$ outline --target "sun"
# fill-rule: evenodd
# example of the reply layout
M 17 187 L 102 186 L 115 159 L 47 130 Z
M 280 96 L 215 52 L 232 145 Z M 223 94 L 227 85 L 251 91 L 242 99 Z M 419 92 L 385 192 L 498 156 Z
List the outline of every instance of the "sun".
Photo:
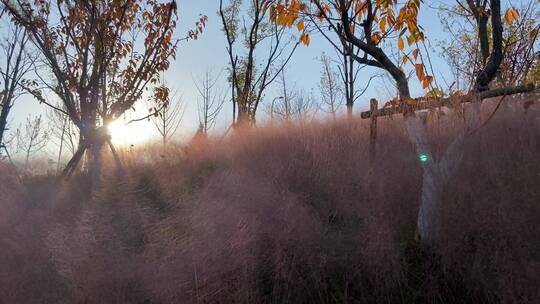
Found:
M 116 145 L 122 145 L 126 146 L 138 144 L 145 142 L 151 139 L 153 135 L 152 131 L 154 126 L 150 123 L 152 122 L 144 121 L 136 122 L 127 124 L 124 120 L 120 118 L 112 122 L 108 125 L 108 129 L 110 133 L 112 142 Z

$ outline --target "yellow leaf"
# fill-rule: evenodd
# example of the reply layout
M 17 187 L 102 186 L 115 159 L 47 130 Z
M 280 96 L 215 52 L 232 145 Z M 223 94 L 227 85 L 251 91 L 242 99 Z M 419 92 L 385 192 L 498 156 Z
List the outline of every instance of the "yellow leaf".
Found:
M 384 33 L 386 32 L 386 18 L 382 18 L 379 24 L 380 26 L 381 31 Z
M 299 32 L 300 30 L 300 32 L 304 30 L 305 26 L 304 27 L 304 23 L 303 21 L 299 21 L 297 24 L 297 28 Z
M 296 18 L 296 16 L 292 13 L 288 13 L 286 16 L 287 20 L 286 22 L 286 26 L 291 27 L 293 25 Z
M 401 51 L 403 51 L 404 47 L 404 42 L 402 37 L 399 37 L 398 40 L 398 49 Z
M 409 61 L 409 57 L 406 55 L 404 55 L 402 60 L 403 64 L 405 64 Z
M 408 36 L 407 38 L 409 46 L 411 46 L 416 40 L 414 36 L 412 35 Z
M 297 1 L 292 1 L 290 8 L 290 11 L 294 13 L 295 14 L 299 11 L 301 7 L 301 3 Z
M 270 6 L 270 18 L 271 20 L 275 20 L 276 16 L 276 9 L 275 5 L 271 5 L 273 6 Z

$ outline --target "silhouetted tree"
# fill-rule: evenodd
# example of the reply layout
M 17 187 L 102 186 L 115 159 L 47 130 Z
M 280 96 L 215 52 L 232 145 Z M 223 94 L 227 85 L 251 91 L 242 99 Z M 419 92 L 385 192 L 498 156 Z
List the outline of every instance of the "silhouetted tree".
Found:
M 50 91 L 54 92 L 62 102 L 65 109 L 55 108 L 67 115 L 80 131 L 80 138 L 77 151 L 67 165 L 63 173 L 67 177 L 74 171 L 85 153 L 89 152 L 89 170 L 93 181 L 97 181 L 100 176 L 102 146 L 108 144 L 114 152 L 108 131 L 107 125 L 133 107 L 142 97 L 147 88 L 153 87 L 154 99 L 160 102 L 159 108 L 166 106 L 169 91 L 164 87 L 158 85 L 160 73 L 168 69 L 170 65 L 170 59 L 176 58 L 176 48 L 178 40 L 173 37 L 176 27 L 176 16 L 177 6 L 175 1 L 163 3 L 151 0 L 141 0 L 101 1 L 96 0 L 82 1 L 69 0 L 57 2 L 54 6 L 48 1 L 20 0 L 16 2 L 1 0 L 16 23 L 27 31 L 33 43 L 40 52 L 54 79 L 43 81 Z M 206 24 L 206 17 L 202 17 L 196 25 L 197 29 L 189 32 L 189 37 L 196 38 Z
M 321 106 L 322 110 L 326 112 L 331 114 L 334 119 L 339 108 L 342 104 L 342 94 L 345 90 L 344 89 L 339 81 L 339 76 L 338 72 L 334 69 L 332 61 L 324 52 L 321 56 L 320 61 L 322 66 L 321 69 L 321 73 L 319 85 L 319 88 L 321 96 Z M 348 72 L 346 75 L 348 76 Z
M 207 135 L 208 131 L 215 125 L 218 116 L 226 100 L 226 93 L 221 90 L 218 86 L 218 82 L 220 78 L 221 72 L 214 76 L 212 70 L 207 70 L 202 77 L 198 79 L 194 79 L 194 83 L 198 93 L 197 106 L 198 104 L 198 115 L 200 128 L 199 131 L 202 136 Z
M 176 134 L 184 116 L 186 105 L 183 100 L 182 96 L 175 92 L 171 97 L 171 102 L 170 100 L 169 105 L 153 115 L 151 119 L 154 125 L 160 136 L 164 147 L 168 144 L 172 137 Z
M 44 126 L 41 115 L 35 117 L 28 117 L 24 126 L 24 129 L 19 128 L 17 131 L 17 144 L 20 151 L 24 153 L 25 158 L 24 167 L 24 171 L 27 171 L 31 154 L 41 151 L 47 144 L 49 137 L 49 133 L 44 130 Z
M 288 34 L 288 28 L 275 23 L 266 21 L 269 16 L 269 7 L 272 1 L 262 0 L 251 0 L 247 13 L 242 14 L 242 0 L 231 0 L 226 7 L 221 0 L 219 13 L 222 19 L 223 31 L 227 40 L 227 52 L 229 56 L 229 68 L 231 87 L 231 97 L 233 104 L 233 125 L 237 122 L 241 124 L 254 124 L 257 110 L 266 89 L 276 78 L 289 61 L 298 46 L 299 42 Z M 258 58 L 260 65 L 256 68 L 256 57 L 258 53 L 262 54 Z M 235 48 L 241 48 L 245 50 L 244 55 Z M 238 22 L 242 16 L 242 22 Z
M 63 160 L 67 154 L 69 159 L 76 151 L 79 138 L 78 130 L 68 116 L 63 113 L 50 108 L 47 112 L 48 127 L 49 133 L 49 141 L 58 147 L 57 166 L 57 173 L 60 173 L 63 164 Z M 59 105 L 57 107 L 61 108 L 63 106 Z
M 19 97 L 25 93 L 25 86 L 28 87 L 32 85 L 31 81 L 24 78 L 32 69 L 35 57 L 30 55 L 27 49 L 29 38 L 25 29 L 11 24 L 4 25 L 2 20 L 3 31 L 0 40 L 0 50 L 1 54 L 0 65 L 0 147 L 5 147 L 5 134 L 7 130 L 10 112 L 16 101 Z M 0 149 L 0 155 L 4 152 Z

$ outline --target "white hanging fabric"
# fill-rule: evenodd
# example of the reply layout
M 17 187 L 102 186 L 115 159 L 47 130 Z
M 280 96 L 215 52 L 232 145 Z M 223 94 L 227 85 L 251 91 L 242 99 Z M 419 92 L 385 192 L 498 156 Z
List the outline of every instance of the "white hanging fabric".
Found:
M 421 240 L 429 243 L 435 241 L 438 236 L 438 213 L 440 209 L 442 191 L 444 187 L 456 171 L 463 157 L 466 133 L 480 125 L 480 110 L 481 104 L 477 99 L 470 105 L 471 111 L 466 111 L 466 126 L 460 130 L 457 136 L 448 147 L 439 160 L 435 159 L 429 143 L 426 125 L 418 115 L 407 115 L 405 118 L 406 127 L 409 138 L 414 145 L 418 158 L 422 162 L 423 172 L 421 199 L 417 221 L 417 233 Z

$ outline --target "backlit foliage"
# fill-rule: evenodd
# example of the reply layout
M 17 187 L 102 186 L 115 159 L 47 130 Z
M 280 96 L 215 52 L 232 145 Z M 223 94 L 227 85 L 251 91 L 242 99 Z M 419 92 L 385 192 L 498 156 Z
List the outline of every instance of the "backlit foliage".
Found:
M 416 71 L 416 76 L 422 83 L 424 88 L 428 88 L 432 84 L 433 77 L 427 73 L 425 66 L 420 56 L 419 44 L 425 40 L 425 36 L 417 21 L 421 0 L 409 0 L 401 4 L 394 0 L 378 0 L 374 1 L 356 0 L 341 1 L 337 0 L 316 0 L 311 2 L 298 0 L 280 1 L 270 7 L 272 17 L 277 23 L 288 26 L 296 24 L 299 31 L 303 31 L 306 18 L 320 22 L 337 20 L 342 13 L 352 16 L 350 31 L 355 35 L 360 28 L 371 27 L 369 40 L 364 37 L 367 43 L 378 47 L 385 39 L 395 38 L 395 43 L 401 54 L 403 64 L 410 63 Z M 303 32 L 299 39 L 303 44 L 308 45 L 310 41 L 308 33 Z
M 486 57 L 483 57 L 475 18 L 471 10 L 466 6 L 453 3 L 449 5 L 441 5 L 439 12 L 439 18 L 447 37 L 439 40 L 441 55 L 448 63 L 452 70 L 454 82 L 449 90 L 453 91 L 466 91 L 473 87 L 475 79 L 484 65 L 484 60 L 489 59 L 489 51 Z M 497 85 L 517 85 L 531 82 L 528 75 L 532 73 L 529 69 L 533 64 L 536 56 L 534 51 L 538 42 L 537 33 L 539 27 L 538 20 L 540 12 L 535 6 L 524 3 L 519 8 L 509 7 L 502 16 L 503 34 L 502 40 L 503 58 L 496 81 Z M 489 8 L 482 8 L 482 16 L 488 16 Z M 488 45 L 492 45 L 493 38 L 488 36 L 487 39 Z M 487 23 L 487 27 L 490 32 L 492 25 Z
M 177 23 L 176 10 L 176 2 L 159 2 L 155 0 L 115 1 L 58 1 L 55 5 L 50 1 L 27 1 L 16 4 L 3 0 L 15 21 L 29 30 L 55 76 L 56 84 L 50 88 L 61 97 L 71 117 L 77 125 L 81 125 L 87 104 L 100 103 L 98 113 L 104 119 L 114 119 L 132 107 L 136 101 L 140 99 L 148 84 L 157 85 L 159 81 L 159 75 L 170 67 L 171 59 L 175 60 L 178 40 L 173 37 Z M 201 17 L 196 24 L 196 29 L 188 32 L 188 38 L 196 39 L 206 24 L 206 17 Z M 165 88 L 154 89 L 156 101 L 167 102 L 168 96 Z M 142 46 L 137 45 L 142 41 Z
M 65 113 L 81 131 L 81 141 L 76 156 L 81 157 L 85 150 L 93 146 L 101 146 L 110 139 L 105 130 L 108 123 L 122 115 L 141 99 L 149 88 L 153 88 L 154 98 L 158 105 L 156 109 L 168 106 L 169 90 L 159 84 L 159 75 L 170 68 L 171 60 L 176 60 L 177 43 L 181 41 L 173 36 L 177 25 L 177 6 L 175 1 L 162 2 L 154 0 L 100 0 L 78 1 L 73 0 L 43 1 L 20 0 L 16 2 L 1 0 L 15 23 L 27 30 L 33 42 L 39 50 L 52 75 L 51 79 L 41 79 L 45 86 L 59 97 L 65 109 L 56 109 Z M 203 15 L 196 24 L 196 28 L 188 33 L 184 39 L 196 39 L 203 30 L 207 20 Z M 74 157 L 73 163 L 79 163 Z
M 326 22 L 338 32 L 340 39 L 348 40 L 339 22 L 340 16 L 349 16 L 350 32 L 368 45 L 379 46 L 383 41 L 392 39 L 401 55 L 400 67 L 403 71 L 403 65 L 410 64 L 414 70 L 417 78 L 421 83 L 424 89 L 432 88 L 433 76 L 428 73 L 420 48 L 426 39 L 422 28 L 418 23 L 418 16 L 421 6 L 422 0 L 408 0 L 402 3 L 395 0 L 315 0 L 311 1 L 301 0 L 284 1 L 280 0 L 270 6 L 270 18 L 279 24 L 291 27 L 295 24 L 301 33 L 300 40 L 304 45 L 309 45 L 310 41 L 309 35 L 305 30 L 305 20 L 322 23 Z M 509 25 L 520 19 L 519 11 L 514 7 L 510 7 L 506 11 L 504 18 L 505 23 Z M 364 34 L 359 34 L 360 30 L 364 30 Z

